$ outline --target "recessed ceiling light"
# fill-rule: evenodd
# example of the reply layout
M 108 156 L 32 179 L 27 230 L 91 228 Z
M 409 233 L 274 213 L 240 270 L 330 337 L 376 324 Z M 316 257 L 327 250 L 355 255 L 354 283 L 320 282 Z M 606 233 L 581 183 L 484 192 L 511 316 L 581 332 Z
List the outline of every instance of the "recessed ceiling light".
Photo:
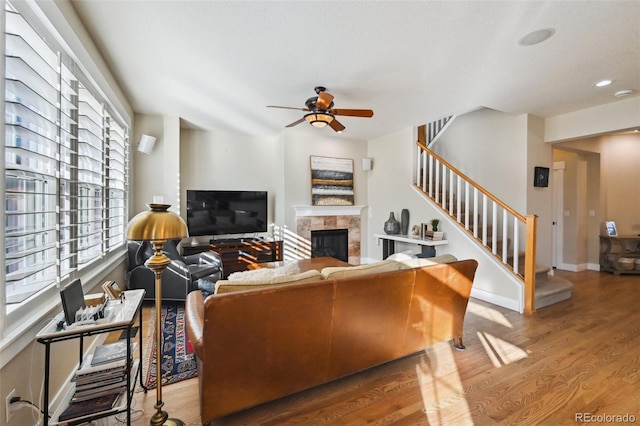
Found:
M 615 93 L 614 96 L 618 97 L 622 97 L 630 95 L 633 93 L 633 90 L 627 89 L 623 90 L 621 90 Z
M 595 84 L 596 87 L 604 87 L 609 85 L 612 84 L 613 80 L 606 79 L 600 81 Z
M 522 46 L 530 46 L 538 44 L 548 39 L 555 33 L 555 29 L 551 28 L 545 28 L 547 29 L 542 29 L 534 31 L 526 35 L 519 40 L 518 44 Z

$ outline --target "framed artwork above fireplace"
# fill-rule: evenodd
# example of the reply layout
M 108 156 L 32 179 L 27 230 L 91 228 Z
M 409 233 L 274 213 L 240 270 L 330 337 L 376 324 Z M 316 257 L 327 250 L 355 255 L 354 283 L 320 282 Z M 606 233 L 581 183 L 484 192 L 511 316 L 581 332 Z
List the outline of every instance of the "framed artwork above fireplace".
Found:
M 349 159 L 317 156 L 310 156 L 311 184 L 311 197 L 313 206 L 327 206 L 354 205 L 353 159 Z

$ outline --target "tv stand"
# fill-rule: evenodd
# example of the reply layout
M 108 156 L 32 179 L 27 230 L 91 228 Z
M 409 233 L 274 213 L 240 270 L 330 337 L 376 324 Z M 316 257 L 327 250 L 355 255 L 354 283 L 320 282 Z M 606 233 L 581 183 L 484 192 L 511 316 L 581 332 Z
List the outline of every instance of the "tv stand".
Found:
M 209 244 L 204 244 L 192 246 L 183 246 L 183 255 L 189 255 L 211 250 L 219 254 L 222 260 L 223 268 L 223 279 L 227 278 L 230 273 L 248 270 L 250 266 L 258 263 L 273 262 L 283 260 L 283 241 L 279 240 L 275 241 L 268 240 L 258 237 L 249 237 L 251 238 L 212 239 Z
M 226 238 L 216 239 L 212 238 L 209 242 L 211 244 L 226 244 L 233 243 L 233 244 L 249 242 L 260 242 L 264 241 L 264 237 L 236 237 L 234 238 Z

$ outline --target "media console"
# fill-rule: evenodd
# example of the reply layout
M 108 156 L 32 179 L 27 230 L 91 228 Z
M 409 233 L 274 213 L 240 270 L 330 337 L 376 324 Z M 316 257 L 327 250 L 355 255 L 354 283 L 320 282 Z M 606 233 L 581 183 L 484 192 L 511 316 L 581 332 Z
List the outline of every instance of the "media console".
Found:
M 189 255 L 211 250 L 219 254 L 222 260 L 223 266 L 223 278 L 227 278 L 230 273 L 248 270 L 250 266 L 259 263 L 280 261 L 283 260 L 283 241 L 279 240 L 273 241 L 260 238 L 234 238 L 230 239 L 213 240 L 208 244 L 193 245 L 191 246 L 186 245 L 182 247 L 183 255 Z

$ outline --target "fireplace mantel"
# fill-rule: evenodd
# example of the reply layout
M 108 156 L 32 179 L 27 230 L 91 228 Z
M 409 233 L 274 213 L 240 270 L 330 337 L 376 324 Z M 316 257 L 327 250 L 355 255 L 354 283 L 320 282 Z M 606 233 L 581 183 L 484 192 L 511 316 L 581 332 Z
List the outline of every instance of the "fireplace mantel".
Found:
M 359 216 L 366 206 L 362 205 L 344 206 L 322 206 L 300 205 L 295 205 L 292 207 L 296 210 L 296 217 L 305 216 Z

